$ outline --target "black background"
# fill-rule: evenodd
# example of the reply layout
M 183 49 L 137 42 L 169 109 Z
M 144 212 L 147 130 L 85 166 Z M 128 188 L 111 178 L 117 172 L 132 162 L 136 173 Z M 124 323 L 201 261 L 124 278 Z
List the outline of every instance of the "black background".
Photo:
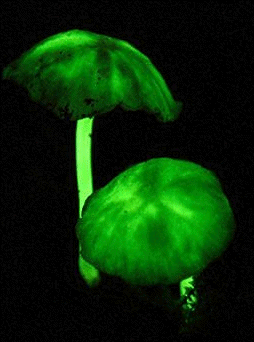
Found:
M 234 211 L 237 227 L 235 238 L 224 255 L 204 272 L 208 286 L 216 293 L 221 312 L 212 320 L 204 320 L 201 327 L 192 329 L 192 337 L 199 333 L 215 336 L 238 336 L 245 339 L 250 332 L 253 264 L 253 230 L 252 211 L 253 205 L 251 137 L 253 132 L 250 98 L 253 93 L 251 81 L 251 48 L 252 38 L 250 28 L 252 6 L 249 1 L 238 1 L 236 5 L 213 2 L 196 3 L 185 1 L 176 2 L 146 1 L 141 5 L 95 3 L 89 2 L 28 2 L 9 2 L 3 7 L 1 20 L 2 44 L 2 68 L 36 43 L 56 33 L 78 28 L 127 40 L 149 57 L 164 77 L 175 98 L 183 102 L 183 110 L 178 120 L 172 123 L 161 124 L 153 116 L 143 112 L 126 112 L 118 110 L 96 118 L 93 131 L 94 186 L 97 190 L 130 165 L 156 157 L 170 157 L 190 160 L 215 171 L 220 179 Z M 78 205 L 74 155 L 75 123 L 60 121 L 47 111 L 31 101 L 25 91 L 7 81 L 2 81 L 1 140 L 2 160 L 1 194 L 2 223 L 2 281 L 3 333 L 5 341 L 48 341 L 68 340 L 109 341 L 116 339 L 120 341 L 149 341 L 176 340 L 178 325 L 178 318 L 166 313 L 163 306 L 144 302 L 131 293 L 128 284 L 104 275 L 102 283 L 97 289 L 88 289 L 77 273 L 77 242 L 74 230 L 78 213 Z

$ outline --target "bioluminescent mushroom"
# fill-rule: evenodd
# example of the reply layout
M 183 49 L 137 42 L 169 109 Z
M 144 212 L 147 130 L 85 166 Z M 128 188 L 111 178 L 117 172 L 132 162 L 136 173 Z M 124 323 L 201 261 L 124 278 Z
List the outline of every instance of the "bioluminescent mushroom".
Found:
M 95 115 L 108 112 L 119 106 L 126 110 L 145 110 L 154 114 L 160 121 L 168 121 L 176 119 L 181 107 L 181 103 L 174 100 L 162 76 L 152 63 L 149 58 L 125 41 L 86 31 L 72 30 L 54 35 L 40 42 L 6 67 L 3 73 L 3 78 L 15 81 L 26 89 L 33 100 L 43 105 L 54 112 L 60 118 L 67 118 L 71 120 L 78 120 L 76 132 L 76 156 L 77 178 L 79 197 L 79 216 L 86 198 L 93 192 L 91 158 L 91 140 L 93 119 Z M 97 270 L 80 257 L 79 266 L 81 274 L 88 284 L 92 285 L 98 281 L 99 275 Z
M 81 248 L 81 254 L 83 258 L 100 270 L 110 275 L 119 277 L 128 283 L 134 285 L 155 285 L 160 284 L 167 285 L 177 283 L 193 275 L 198 274 L 210 263 L 222 255 L 232 239 L 234 232 L 234 217 L 231 207 L 218 179 L 214 173 L 192 162 L 167 158 L 156 158 L 138 164 L 127 169 L 112 180 L 104 187 L 92 194 L 87 200 L 83 208 L 82 215 L 77 224 L 76 229 Z

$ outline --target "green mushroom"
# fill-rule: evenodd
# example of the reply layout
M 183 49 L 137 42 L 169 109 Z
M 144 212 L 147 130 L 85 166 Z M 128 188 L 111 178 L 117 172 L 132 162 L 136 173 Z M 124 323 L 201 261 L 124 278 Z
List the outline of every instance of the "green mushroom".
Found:
M 181 109 L 181 103 L 174 100 L 162 76 L 152 63 L 149 58 L 125 41 L 86 31 L 72 30 L 54 35 L 38 43 L 19 58 L 7 66 L 3 73 L 3 78 L 14 81 L 26 89 L 32 99 L 51 110 L 60 118 L 66 118 L 70 120 L 78 120 L 76 131 L 76 161 L 79 204 L 79 217 L 86 198 L 93 192 L 91 151 L 92 128 L 94 116 L 108 112 L 119 106 L 128 111 L 144 110 L 155 115 L 159 120 L 164 122 L 176 119 Z M 99 282 L 99 271 L 80 256 L 79 261 L 80 272 L 85 281 L 92 286 Z
M 129 168 L 110 181 L 106 186 L 95 192 L 87 199 L 82 212 L 82 217 L 78 221 L 76 228 L 77 236 L 80 243 L 82 257 L 98 269 L 110 275 L 119 277 L 131 285 L 168 285 L 178 283 L 193 275 L 197 275 L 224 252 L 233 238 L 235 224 L 232 210 L 229 202 L 216 175 L 211 171 L 189 161 L 166 158 L 156 158 L 138 164 Z

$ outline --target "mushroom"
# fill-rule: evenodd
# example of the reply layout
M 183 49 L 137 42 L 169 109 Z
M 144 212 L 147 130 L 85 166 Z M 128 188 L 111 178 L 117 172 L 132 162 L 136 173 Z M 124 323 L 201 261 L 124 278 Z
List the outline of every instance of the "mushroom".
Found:
M 132 166 L 117 176 L 104 187 L 93 193 L 86 201 L 76 227 L 77 236 L 80 244 L 82 257 L 99 270 L 113 276 L 119 277 L 131 285 L 164 285 L 176 284 L 193 275 L 197 275 L 224 252 L 232 239 L 234 232 L 234 216 L 229 202 L 216 175 L 211 171 L 199 165 L 189 161 L 166 158 L 155 158 Z
M 76 30 L 71 30 L 54 35 L 40 42 L 6 67 L 3 73 L 3 78 L 15 81 L 26 89 L 33 100 L 43 105 L 54 112 L 60 118 L 66 118 L 70 120 L 78 120 L 76 130 L 76 161 L 79 202 L 79 217 L 86 198 L 93 192 L 91 158 L 91 143 L 93 119 L 95 115 L 112 111 L 116 106 L 120 106 L 124 109 L 133 111 L 142 109 L 154 114 L 158 119 L 164 122 L 176 119 L 181 108 L 181 103 L 174 100 L 162 76 L 152 63 L 149 58 L 125 41 L 86 31 Z M 99 273 L 93 266 L 88 264 L 83 258 L 79 256 L 79 267 L 81 275 L 90 286 L 99 282 Z

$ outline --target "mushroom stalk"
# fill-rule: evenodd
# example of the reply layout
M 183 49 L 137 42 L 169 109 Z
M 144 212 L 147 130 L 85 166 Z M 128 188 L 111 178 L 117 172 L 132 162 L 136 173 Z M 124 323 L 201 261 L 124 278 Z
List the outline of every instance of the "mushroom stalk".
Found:
M 190 277 L 185 279 L 180 282 L 180 297 L 183 298 L 186 294 L 187 296 L 188 290 L 189 290 L 193 288 L 193 285 L 192 284 L 194 280 L 193 276 Z
M 194 278 L 192 277 L 190 277 L 185 279 L 180 282 L 180 296 L 181 298 L 185 296 L 188 292 L 188 290 L 193 288 L 193 285 L 192 285 Z
M 93 190 L 92 164 L 92 140 L 93 118 L 84 118 L 84 119 L 77 121 L 76 134 L 76 164 L 78 196 L 79 204 L 79 218 L 83 217 L 82 216 L 82 209 L 86 199 L 92 194 Z
M 179 286 L 180 294 L 180 300 L 186 304 L 182 305 L 182 310 L 183 318 L 185 321 L 185 323 L 189 323 L 186 320 L 190 312 L 193 311 L 198 302 L 198 296 L 196 291 L 194 290 L 193 295 L 192 293 L 189 297 L 189 292 L 194 289 L 194 277 L 192 276 L 190 277 L 185 279 L 180 282 L 180 288 Z
M 92 133 L 94 118 L 85 118 L 78 121 L 76 129 L 76 161 L 77 183 L 78 192 L 79 210 L 79 218 L 83 217 L 82 216 L 82 209 L 85 202 L 88 197 L 92 194 L 93 190 L 92 162 Z M 78 262 L 79 268 L 80 273 L 86 282 L 89 286 L 93 286 L 97 284 L 100 280 L 99 271 L 93 266 L 83 259 L 80 253 Z M 79 243 L 79 253 L 82 249 Z

